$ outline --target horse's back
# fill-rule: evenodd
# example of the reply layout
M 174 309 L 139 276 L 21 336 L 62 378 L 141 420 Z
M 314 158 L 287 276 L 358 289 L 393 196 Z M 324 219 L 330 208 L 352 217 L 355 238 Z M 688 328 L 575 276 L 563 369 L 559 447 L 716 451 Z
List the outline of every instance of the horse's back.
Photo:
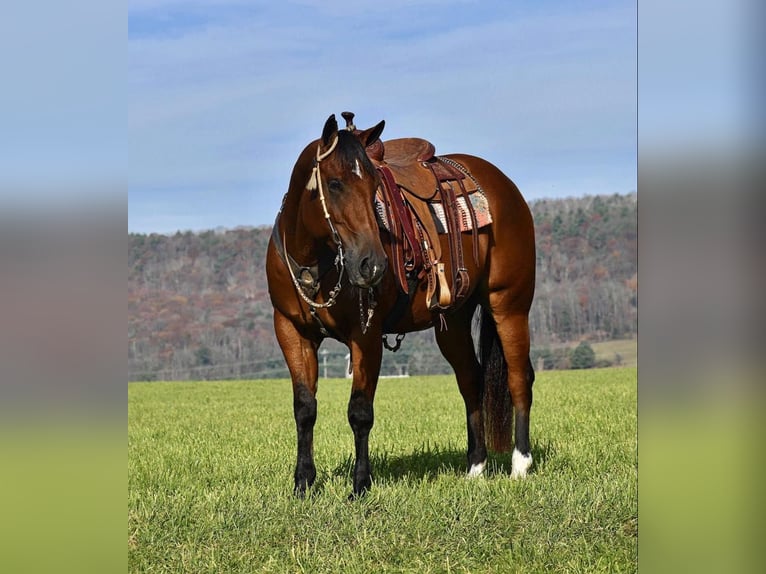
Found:
M 489 202 L 493 217 L 496 213 L 504 218 L 512 213 L 516 213 L 518 217 L 514 220 L 517 225 L 527 225 L 531 228 L 532 220 L 528 205 L 515 183 L 502 171 L 492 163 L 480 157 L 464 154 L 450 154 L 443 157 L 452 159 L 465 166 L 476 179 L 481 186 Z M 503 221 L 505 225 L 511 224 L 511 221 Z

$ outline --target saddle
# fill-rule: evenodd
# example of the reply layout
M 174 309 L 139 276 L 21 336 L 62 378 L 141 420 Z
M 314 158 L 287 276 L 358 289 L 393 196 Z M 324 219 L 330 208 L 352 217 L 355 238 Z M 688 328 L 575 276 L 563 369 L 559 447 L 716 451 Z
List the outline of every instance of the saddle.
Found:
M 377 197 L 384 207 L 392 242 L 393 266 L 401 292 L 412 297 L 415 286 L 425 277 L 427 284 L 427 304 L 432 311 L 444 312 L 458 305 L 468 295 L 470 284 L 468 272 L 465 266 L 461 233 L 461 217 L 458 202 L 461 197 L 471 223 L 462 227 L 471 228 L 474 260 L 478 266 L 477 220 L 469 194 L 478 189 L 476 182 L 463 166 L 452 160 L 436 157 L 434 145 L 421 138 L 403 138 L 385 141 L 377 140 L 365 149 L 380 175 L 382 184 Z M 438 235 L 441 227 L 447 233 L 452 274 L 450 282 L 446 276 L 441 244 Z M 434 203 L 440 203 L 444 221 L 440 222 L 434 215 Z

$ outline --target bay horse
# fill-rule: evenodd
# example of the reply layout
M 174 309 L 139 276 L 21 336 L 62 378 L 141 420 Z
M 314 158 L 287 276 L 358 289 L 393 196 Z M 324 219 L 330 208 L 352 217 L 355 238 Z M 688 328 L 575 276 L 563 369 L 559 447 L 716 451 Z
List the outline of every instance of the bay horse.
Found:
M 400 296 L 392 262 L 392 243 L 389 235 L 380 225 L 373 202 L 382 179 L 365 150 L 381 136 L 385 121 L 361 132 L 352 125 L 340 130 L 333 114 L 326 121 L 320 138 L 308 144 L 298 157 L 268 244 L 266 266 L 269 291 L 273 306 L 275 332 L 292 379 L 294 417 L 297 431 L 297 459 L 294 476 L 294 494 L 303 497 L 317 477 L 313 454 L 313 431 L 317 415 L 318 349 L 324 338 L 333 337 L 350 348 L 353 377 L 347 415 L 356 442 L 352 497 L 364 494 L 372 485 L 368 438 L 374 421 L 373 405 L 382 359 L 384 335 L 434 328 L 439 349 L 454 370 L 466 411 L 468 477 L 482 476 L 487 460 L 487 445 L 497 452 L 510 451 L 512 420 L 515 433 L 511 477 L 524 477 L 532 463 L 529 434 L 534 372 L 529 356 L 530 344 L 528 316 L 534 292 L 536 266 L 533 221 L 527 204 L 514 183 L 490 162 L 470 155 L 452 154 L 443 157 L 459 164 L 484 191 L 493 221 L 473 234 L 461 233 L 465 252 L 475 249 L 477 257 L 464 260 L 470 286 L 459 305 L 441 314 L 428 309 L 424 284 L 413 289 L 408 306 L 393 325 L 387 325 Z M 472 324 L 474 333 L 480 332 L 480 352 L 473 351 Z M 446 235 L 439 236 L 445 253 L 449 247 Z M 476 330 L 475 312 L 482 326 Z

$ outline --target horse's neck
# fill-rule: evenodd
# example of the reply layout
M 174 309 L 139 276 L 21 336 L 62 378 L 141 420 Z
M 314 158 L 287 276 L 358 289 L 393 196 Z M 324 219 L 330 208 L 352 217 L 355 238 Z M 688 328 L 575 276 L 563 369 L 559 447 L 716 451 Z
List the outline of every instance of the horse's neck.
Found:
M 286 251 L 292 258 L 301 264 L 307 265 L 317 262 L 317 253 L 318 247 L 315 239 L 308 232 L 301 218 L 300 199 L 300 193 L 288 193 L 284 202 L 278 218 L 279 232 Z

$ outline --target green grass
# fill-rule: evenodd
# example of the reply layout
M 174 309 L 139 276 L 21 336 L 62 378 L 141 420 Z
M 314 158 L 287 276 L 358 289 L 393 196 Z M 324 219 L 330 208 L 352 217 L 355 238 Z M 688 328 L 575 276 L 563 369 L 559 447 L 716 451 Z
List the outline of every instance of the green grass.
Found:
M 637 339 L 624 339 L 590 343 L 596 355 L 596 360 L 605 360 L 610 361 L 615 365 L 616 355 L 619 354 L 622 362 L 621 366 L 632 367 L 637 367 Z
M 464 408 L 452 376 L 418 377 L 380 381 L 376 403 L 376 423 L 370 438 L 374 485 L 365 499 L 349 503 L 353 437 L 345 417 L 350 384 L 344 380 L 320 380 L 318 421 L 315 432 L 317 483 L 305 501 L 291 496 L 295 441 L 290 384 L 286 381 L 139 383 L 129 385 L 128 555 L 130 572 L 632 572 L 636 571 L 637 531 L 636 372 L 635 368 L 541 373 L 536 382 L 531 434 L 535 464 L 526 480 L 510 480 L 510 455 L 491 455 L 486 479 L 465 480 Z

